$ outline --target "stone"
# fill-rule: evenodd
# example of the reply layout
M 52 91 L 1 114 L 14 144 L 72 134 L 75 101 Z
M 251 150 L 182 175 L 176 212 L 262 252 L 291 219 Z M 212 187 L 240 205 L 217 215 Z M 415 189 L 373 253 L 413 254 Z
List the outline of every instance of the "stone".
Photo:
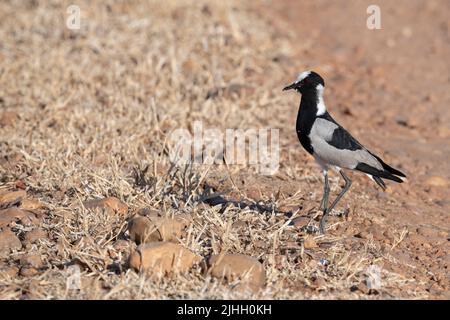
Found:
M 317 277 L 313 279 L 312 284 L 313 287 L 318 290 L 321 290 L 326 288 L 326 281 L 321 277 Z
M 356 285 L 353 285 L 350 289 L 350 291 L 354 292 L 358 292 L 358 291 L 365 294 L 369 294 L 370 289 L 367 286 L 365 282 L 361 282 Z
M 43 263 L 41 257 L 37 254 L 26 254 L 20 258 L 20 264 L 24 267 L 30 267 L 38 269 L 43 267 Z
M 130 220 L 128 227 L 130 238 L 138 244 L 157 241 L 175 241 L 182 236 L 185 228 L 190 220 L 183 216 L 171 218 L 152 216 L 148 217 L 137 216 Z
M 26 277 L 31 277 L 37 275 L 39 272 L 36 268 L 27 266 L 28 267 L 22 267 L 20 270 L 20 275 Z
M 22 190 L 26 190 L 27 185 L 26 184 L 23 180 L 17 180 L 15 183 L 15 187 Z
M 195 264 L 200 262 L 201 258 L 187 249 L 180 245 L 169 242 L 150 242 L 152 243 L 141 244 L 130 256 L 128 261 L 129 267 L 137 271 L 152 274 L 166 275 L 173 273 L 185 272 L 191 268 Z
M 310 218 L 301 216 L 293 219 L 291 223 L 294 227 L 298 229 L 302 229 L 306 227 L 309 223 L 310 222 Z
M 47 237 L 47 233 L 43 230 L 39 228 L 36 228 L 26 233 L 24 239 L 25 242 L 33 243 L 39 240 L 46 239 Z
M 6 192 L 0 194 L 0 207 L 6 207 L 10 205 L 12 205 L 19 204 L 26 196 L 26 192 L 22 190 L 18 191 Z
M 137 214 L 141 216 L 152 217 L 162 217 L 163 215 L 161 212 L 155 209 L 149 208 L 145 207 L 147 208 L 142 208 L 138 210 L 137 209 Z
M 201 68 L 201 66 L 193 59 L 188 59 L 182 63 L 182 71 L 185 75 L 189 76 L 198 73 L 198 72 Z
M 19 268 L 15 266 L 5 266 L 0 268 L 0 278 L 5 277 L 9 277 L 13 278 L 13 277 L 17 276 L 18 272 L 19 272 Z
M 305 237 L 303 243 L 305 249 L 309 249 L 316 248 L 318 246 L 314 238 L 313 237 L 308 235 L 308 236 Z
M 218 278 L 222 278 L 230 282 L 240 279 L 242 283 L 247 284 L 252 289 L 259 289 L 265 285 L 265 271 L 261 263 L 255 258 L 241 254 L 222 254 L 220 255 L 214 255 L 209 258 L 207 265 L 208 265 L 211 276 Z
M 39 200 L 33 199 L 23 199 L 21 202 L 20 208 L 28 210 L 36 210 L 40 209 L 45 208 L 45 205 L 41 202 Z
M 18 113 L 13 111 L 4 111 L 0 113 L 0 127 L 7 126 L 12 126 L 19 118 Z
M 90 209 L 103 208 L 108 210 L 108 209 L 113 211 L 116 213 L 123 215 L 127 214 L 128 210 L 128 206 L 124 203 L 118 199 L 114 197 L 107 197 L 107 198 L 85 201 L 83 204 L 86 209 Z
M 11 250 L 20 250 L 22 246 L 21 242 L 18 238 L 11 230 L 0 231 L 0 257 L 4 257 L 8 255 L 9 254 Z
M 138 244 L 146 242 L 159 241 L 160 239 L 160 235 L 153 223 L 146 217 L 138 216 L 131 219 L 128 224 L 128 230 L 130 239 L 134 241 Z
M 0 210 L 0 227 L 4 227 L 12 223 L 12 222 L 19 221 L 24 224 L 30 224 L 34 222 L 35 222 L 36 218 L 31 212 L 17 208 L 18 207 L 11 207 L 11 208 Z

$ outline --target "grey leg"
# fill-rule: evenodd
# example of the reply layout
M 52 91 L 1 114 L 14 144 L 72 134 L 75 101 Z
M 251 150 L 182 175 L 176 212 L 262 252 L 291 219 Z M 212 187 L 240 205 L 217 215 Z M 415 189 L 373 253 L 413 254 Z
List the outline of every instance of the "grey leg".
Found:
M 328 204 L 328 200 L 330 189 L 328 179 L 328 172 L 327 170 L 323 170 L 324 180 L 324 191 L 319 210 L 324 210 L 326 209 Z
M 343 189 L 342 190 L 338 195 L 329 208 L 325 208 L 323 211 L 323 215 L 320 221 L 320 231 L 323 235 L 325 232 L 326 219 L 330 212 L 332 211 L 339 201 L 343 196 L 349 189 L 352 183 L 352 182 L 345 174 L 341 169 L 340 173 L 344 180 L 345 180 L 345 184 Z

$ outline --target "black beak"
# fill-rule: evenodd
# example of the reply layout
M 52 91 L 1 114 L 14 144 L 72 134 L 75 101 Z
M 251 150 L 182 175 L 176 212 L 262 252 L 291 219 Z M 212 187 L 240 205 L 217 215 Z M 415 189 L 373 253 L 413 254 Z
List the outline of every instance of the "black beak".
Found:
M 283 91 L 289 90 L 297 88 L 299 84 L 295 82 L 290 85 L 283 88 Z

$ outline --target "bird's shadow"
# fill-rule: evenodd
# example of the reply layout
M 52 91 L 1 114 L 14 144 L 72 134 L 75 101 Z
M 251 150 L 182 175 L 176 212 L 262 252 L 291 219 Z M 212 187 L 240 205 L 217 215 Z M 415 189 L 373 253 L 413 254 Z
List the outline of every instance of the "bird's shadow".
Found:
M 224 213 L 227 208 L 231 206 L 241 209 L 249 209 L 257 212 L 261 214 L 270 214 L 281 215 L 287 218 L 293 217 L 294 212 L 290 211 L 280 211 L 276 205 L 258 202 L 253 202 L 246 200 L 239 200 L 229 199 L 225 197 L 227 192 L 210 192 L 211 188 L 207 187 L 206 186 L 205 190 L 197 199 L 198 202 L 207 204 L 211 206 L 216 206 L 221 205 L 219 212 Z M 298 207 L 301 211 L 302 206 Z

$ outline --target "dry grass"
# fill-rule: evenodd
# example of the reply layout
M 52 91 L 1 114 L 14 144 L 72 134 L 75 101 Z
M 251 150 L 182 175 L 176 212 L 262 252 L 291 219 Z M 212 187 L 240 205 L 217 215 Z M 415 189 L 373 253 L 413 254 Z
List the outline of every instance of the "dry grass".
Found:
M 5 160 L 0 167 L 1 189 L 12 189 L 16 180 L 26 181 L 27 193 L 47 204 L 42 228 L 49 233 L 48 239 L 26 247 L 3 260 L 3 264 L 14 264 L 23 252 L 42 255 L 46 269 L 34 277 L 4 277 L 0 283 L 0 297 L 4 299 L 34 298 L 47 299 L 240 298 L 335 298 L 390 297 L 389 288 L 406 286 L 411 279 L 386 271 L 383 275 L 384 286 L 379 295 L 367 296 L 350 288 L 364 282 L 366 268 L 383 260 L 378 247 L 369 241 L 355 253 L 342 243 L 343 238 L 314 236 L 319 247 L 310 250 L 303 246 L 306 234 L 289 226 L 290 218 L 276 210 L 263 212 L 256 207 L 210 206 L 198 201 L 217 175 L 264 183 L 269 191 L 262 195 L 262 204 L 273 208 L 300 206 L 306 210 L 294 210 L 294 216 L 307 214 L 312 218 L 316 213 L 313 209 L 321 195 L 319 171 L 310 174 L 311 165 L 295 159 L 304 159 L 290 128 L 295 110 L 287 113 L 293 97 L 281 96 L 280 89 L 286 80 L 284 58 L 293 54 L 288 33 L 281 33 L 256 11 L 237 2 L 183 1 L 112 1 L 93 4 L 89 1 L 77 1 L 82 13 L 82 28 L 78 31 L 67 30 L 64 19 L 68 2 L 5 1 L 0 4 L 0 86 L 1 108 L 16 111 L 20 117 L 14 125 L 0 128 L 0 154 Z M 261 259 L 267 274 L 267 286 L 258 293 L 233 291 L 233 286 L 204 276 L 198 266 L 187 274 L 150 279 L 125 268 L 127 255 L 135 245 L 128 240 L 125 249 L 119 246 L 127 220 L 136 210 L 144 207 L 154 208 L 170 215 L 185 213 L 192 215 L 194 223 L 179 243 L 203 257 L 222 252 L 243 253 Z M 259 177 L 251 167 L 218 165 L 212 166 L 172 167 L 169 161 L 167 139 L 169 133 L 178 128 L 188 128 L 196 120 L 201 120 L 205 126 L 220 128 L 281 128 L 281 177 L 289 181 L 292 193 L 277 192 L 284 182 L 271 183 L 271 177 Z M 115 195 L 131 208 L 126 216 L 84 209 L 81 204 L 84 200 Z M 67 290 L 65 265 L 76 260 L 83 266 L 81 291 Z M 231 200 L 255 203 L 242 185 L 225 179 Z M 212 90 L 229 87 L 231 83 L 250 86 L 236 91 L 219 90 L 217 98 L 205 99 Z M 19 236 L 31 228 L 18 224 L 13 229 Z M 403 294 L 410 297 L 423 297 L 427 293 L 420 290 Z M 291 63 L 289 71 L 303 68 L 302 61 Z M 333 228 L 342 223 L 344 219 L 330 219 Z M 245 221 L 245 228 L 232 227 L 235 221 Z M 354 203 L 364 198 L 364 194 L 355 192 Z M 328 266 L 320 265 L 321 258 L 328 260 Z

